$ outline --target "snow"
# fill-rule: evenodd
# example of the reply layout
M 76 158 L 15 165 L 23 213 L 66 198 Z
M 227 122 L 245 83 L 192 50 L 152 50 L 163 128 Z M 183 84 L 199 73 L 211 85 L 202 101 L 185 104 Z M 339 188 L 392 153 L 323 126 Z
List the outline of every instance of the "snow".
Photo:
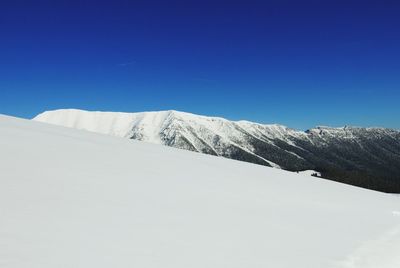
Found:
M 396 195 L 390 195 L 272 168 L 146 143 L 4 116 L 0 116 L 0 266 L 8 268 L 101 267 L 181 268 L 194 267 L 236 267 L 357 268 L 400 268 L 400 198 Z M 111 125 L 122 134 L 127 124 L 109 118 L 109 124 L 100 130 L 106 132 Z
M 74 109 L 63 109 L 59 110 L 45 112 L 35 117 L 34 120 L 44 122 L 80 129 L 86 130 L 103 134 L 113 135 L 119 137 L 125 137 L 129 134 L 133 127 L 144 128 L 148 134 L 147 139 L 152 142 L 160 143 L 159 139 L 156 140 L 157 130 L 162 128 L 162 124 L 171 112 L 170 111 L 156 112 L 132 113 L 100 112 L 92 112 Z

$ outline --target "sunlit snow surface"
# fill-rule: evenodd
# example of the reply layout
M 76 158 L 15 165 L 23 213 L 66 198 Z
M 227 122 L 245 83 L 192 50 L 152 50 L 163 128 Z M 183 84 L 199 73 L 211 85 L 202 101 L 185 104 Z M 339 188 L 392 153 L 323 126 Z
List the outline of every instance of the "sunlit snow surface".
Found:
M 400 197 L 361 189 L 321 179 L 280 170 L 156 145 L 128 140 L 4 116 L 0 116 L 0 267 L 36 268 L 139 267 L 143 268 L 234 267 L 289 267 L 303 268 L 355 267 L 372 268 L 400 267 Z

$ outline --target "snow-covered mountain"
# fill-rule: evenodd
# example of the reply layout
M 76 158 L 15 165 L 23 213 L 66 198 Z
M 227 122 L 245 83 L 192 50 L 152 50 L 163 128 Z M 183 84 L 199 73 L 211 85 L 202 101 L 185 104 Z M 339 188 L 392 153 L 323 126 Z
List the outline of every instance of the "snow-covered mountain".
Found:
M 92 131 L 94 132 L 170 146 L 264 165 L 281 168 L 292 171 L 315 170 L 321 173 L 323 177 L 368 188 L 389 192 L 400 192 L 400 131 L 380 128 L 359 128 L 347 127 L 339 128 L 319 127 L 304 132 L 291 129 L 281 125 L 266 125 L 245 121 L 230 121 L 222 118 L 201 116 L 182 112 L 170 111 L 134 113 L 93 112 L 71 109 L 44 112 L 33 119 L 37 121 Z
M 213 267 L 241 268 L 245 267 L 308 268 L 312 267 L 335 268 L 398 268 L 400 263 L 400 201 L 398 195 L 390 195 L 272 168 L 141 142 L 133 141 L 0 115 L 0 266 L 5 268 L 104 267 L 180 268 Z M 108 124 L 97 131 L 110 132 L 125 136 L 122 131 L 131 128 L 123 122 L 106 116 Z M 170 113 L 153 117 L 156 123 L 164 120 Z M 74 122 L 87 124 L 88 117 Z M 96 130 L 98 121 L 93 121 L 92 130 Z

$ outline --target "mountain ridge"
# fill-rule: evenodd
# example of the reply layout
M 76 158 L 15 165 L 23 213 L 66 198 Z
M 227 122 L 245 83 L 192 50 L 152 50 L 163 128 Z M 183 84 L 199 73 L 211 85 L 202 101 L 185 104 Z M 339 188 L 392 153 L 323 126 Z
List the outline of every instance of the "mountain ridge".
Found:
M 183 149 L 284 169 L 291 171 L 316 170 L 325 178 L 343 182 L 367 188 L 388 192 L 400 192 L 400 131 L 382 128 L 366 128 L 345 126 L 338 128 L 319 126 L 305 131 L 301 131 L 277 124 L 261 124 L 243 120 L 237 121 L 232 121 L 219 117 L 210 117 L 172 110 L 155 112 L 127 113 L 101 112 L 92 112 L 74 109 L 61 109 L 63 110 L 48 111 L 38 115 L 33 120 L 86 130 L 126 138 L 170 146 Z

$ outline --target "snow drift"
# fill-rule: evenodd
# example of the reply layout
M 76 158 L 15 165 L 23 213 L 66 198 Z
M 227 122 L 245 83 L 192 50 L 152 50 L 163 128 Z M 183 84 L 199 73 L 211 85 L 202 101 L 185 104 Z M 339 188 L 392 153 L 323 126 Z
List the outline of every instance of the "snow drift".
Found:
M 161 267 L 165 268 L 210 267 L 294 267 L 299 268 L 322 267 L 398 268 L 400 264 L 400 198 L 395 195 L 389 195 L 281 170 L 152 144 L 139 142 L 4 116 L 0 116 L 0 266 L 9 268 L 100 267 Z

